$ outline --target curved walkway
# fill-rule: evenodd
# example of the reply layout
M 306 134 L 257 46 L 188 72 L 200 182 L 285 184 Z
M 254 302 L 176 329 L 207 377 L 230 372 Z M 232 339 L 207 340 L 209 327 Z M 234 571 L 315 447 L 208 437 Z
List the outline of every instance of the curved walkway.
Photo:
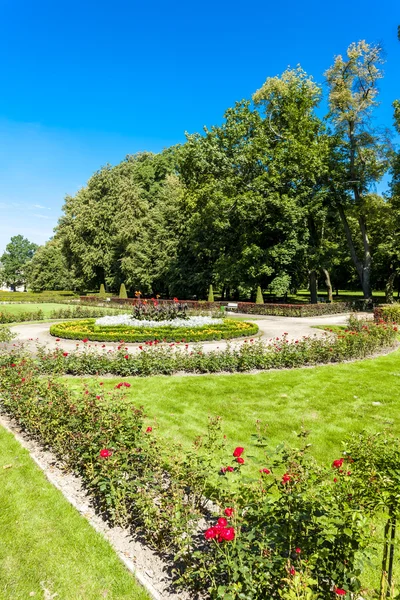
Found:
M 281 336 L 286 332 L 288 341 L 299 339 L 303 336 L 314 336 L 323 337 L 324 331 L 312 328 L 318 325 L 343 325 L 347 323 L 349 314 L 319 316 L 315 317 L 294 317 L 260 316 L 253 318 L 243 314 L 236 315 L 255 322 L 259 328 L 258 337 L 267 342 Z M 22 324 L 11 327 L 11 331 L 16 334 L 14 342 L 24 342 L 25 347 L 34 352 L 38 343 L 50 349 L 61 348 L 68 352 L 80 347 L 99 347 L 103 348 L 103 344 L 99 342 L 90 342 L 86 344 L 72 340 L 61 339 L 58 343 L 55 337 L 50 335 L 49 330 L 52 323 L 37 323 L 33 324 Z M 222 341 L 202 342 L 204 351 L 209 351 L 226 348 L 227 341 Z M 129 353 L 139 352 L 139 346 L 144 344 L 132 343 L 123 344 Z M 106 350 L 113 350 L 120 344 L 116 343 L 108 343 L 104 345 Z M 245 343 L 243 338 L 231 342 L 232 347 Z

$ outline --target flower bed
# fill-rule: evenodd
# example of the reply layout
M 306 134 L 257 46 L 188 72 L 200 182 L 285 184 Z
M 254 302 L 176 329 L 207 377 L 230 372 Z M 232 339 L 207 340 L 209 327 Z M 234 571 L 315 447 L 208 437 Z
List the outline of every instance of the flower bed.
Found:
M 295 317 L 314 316 L 336 314 L 347 312 L 353 307 L 352 303 L 346 302 L 325 303 L 311 304 L 260 304 L 243 302 L 239 302 L 234 312 L 241 313 L 263 315 Z
M 1 406 L 28 432 L 48 448 L 82 479 L 98 510 L 113 523 L 130 526 L 153 547 L 173 555 L 176 583 L 188 590 L 200 591 L 201 597 L 264 600 L 268 598 L 302 598 L 295 591 L 306 589 L 308 598 L 333 599 L 339 596 L 351 597 L 360 590 L 360 565 L 372 558 L 369 549 L 377 517 L 387 505 L 386 496 L 397 499 L 399 492 L 399 439 L 354 438 L 342 457 L 334 457 L 330 465 L 320 466 L 307 455 L 307 445 L 299 449 L 270 448 L 260 423 L 252 442 L 241 447 L 226 446 L 219 418 L 211 419 L 207 433 L 187 451 L 172 449 L 146 420 L 143 409 L 134 406 L 123 393 L 131 384 L 121 381 L 112 392 L 104 392 L 100 382 L 92 383 L 80 391 L 71 391 L 59 381 L 43 377 L 33 359 L 21 355 L 3 364 L 0 385 Z
M 76 351 L 66 352 L 59 348 L 53 350 L 39 349 L 37 356 L 41 370 L 45 373 L 64 373 L 77 375 L 109 373 L 124 376 L 145 376 L 161 374 L 168 375 L 178 372 L 197 373 L 238 372 L 298 367 L 339 362 L 364 358 L 395 346 L 397 342 L 397 328 L 389 325 L 372 323 L 364 324 L 357 322 L 357 329 L 344 331 L 337 335 L 328 332 L 324 338 L 315 337 L 303 338 L 289 342 L 285 336 L 276 339 L 270 344 L 250 338 L 238 347 L 228 346 L 224 349 L 204 352 L 200 345 L 190 349 L 187 343 L 173 343 L 166 345 L 151 340 L 139 347 L 140 352 L 128 355 L 123 345 L 112 351 L 84 344 L 84 352 L 78 347 Z
M 92 341 L 111 342 L 145 342 L 151 340 L 156 340 L 170 342 L 180 341 L 193 342 L 199 342 L 213 340 L 230 339 L 245 336 L 255 335 L 258 331 L 258 325 L 232 319 L 220 320 L 215 324 L 204 325 L 199 327 L 175 327 L 170 325 L 166 326 L 134 327 L 123 325 L 118 326 L 96 325 L 94 318 L 84 321 L 59 323 L 51 326 L 50 331 L 51 335 L 62 338 Z

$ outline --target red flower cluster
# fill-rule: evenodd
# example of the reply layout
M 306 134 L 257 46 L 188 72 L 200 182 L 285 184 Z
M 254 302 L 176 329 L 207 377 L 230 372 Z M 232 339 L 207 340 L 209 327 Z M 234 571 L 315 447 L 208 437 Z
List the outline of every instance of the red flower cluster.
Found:
M 285 484 L 291 481 L 292 477 L 289 473 L 285 473 L 282 478 L 282 484 Z
M 231 466 L 226 466 L 228 467 L 223 467 L 222 466 L 221 471 L 224 475 L 227 472 L 233 472 L 234 470 L 235 469 Z
M 337 596 L 345 596 L 347 592 L 343 589 L 334 587 L 334 591 Z
M 262 468 L 264 469 L 260 469 L 260 473 L 262 474 L 266 474 L 267 475 L 271 473 L 271 471 L 267 468 Z
M 127 388 L 131 387 L 131 384 L 127 382 L 122 382 L 118 384 L 115 387 L 115 389 L 122 389 L 120 388 L 125 387 Z
M 344 460 L 345 459 L 342 458 L 334 460 L 332 464 L 332 468 L 340 469 L 343 465 Z
M 227 517 L 231 517 L 234 511 L 234 509 L 230 507 L 228 507 L 224 510 L 224 513 Z
M 105 448 L 99 451 L 101 452 L 99 453 L 100 457 L 105 458 L 111 457 L 113 453 L 112 450 Z
M 206 530 L 204 535 L 206 540 L 216 539 L 220 543 L 223 541 L 233 541 L 235 537 L 235 531 L 233 527 L 228 527 L 228 523 L 227 519 L 222 517 L 223 518 L 219 518 L 216 525 Z

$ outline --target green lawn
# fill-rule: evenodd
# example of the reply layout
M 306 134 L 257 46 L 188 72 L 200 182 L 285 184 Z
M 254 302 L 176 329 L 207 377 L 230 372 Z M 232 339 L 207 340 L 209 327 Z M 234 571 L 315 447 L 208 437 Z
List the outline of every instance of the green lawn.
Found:
M 400 350 L 385 356 L 347 364 L 249 374 L 129 378 L 131 387 L 125 391 L 128 399 L 136 405 L 143 405 L 148 416 L 147 425 L 157 426 L 157 434 L 173 442 L 173 448 L 179 440 L 187 447 L 199 433 L 204 432 L 208 416 L 220 415 L 223 419 L 223 428 L 230 450 L 237 445 L 245 447 L 247 454 L 256 454 L 258 449 L 250 448 L 252 435 L 257 418 L 267 423 L 271 446 L 284 442 L 298 446 L 300 442 L 296 435 L 302 427 L 310 432 L 311 451 L 316 458 L 329 464 L 341 454 L 343 440 L 363 430 L 372 432 L 387 430 L 400 437 L 400 397 L 398 393 L 400 381 Z M 379 588 L 379 564 L 380 548 L 378 544 L 375 565 L 367 567 L 362 575 L 363 584 L 370 590 Z M 65 378 L 69 386 L 80 390 L 89 379 Z M 370 540 L 372 549 L 383 533 L 382 522 L 378 518 L 376 535 Z M 120 379 L 103 379 L 105 389 L 112 389 Z M 400 578 L 400 568 L 396 565 L 396 583 Z
M 39 310 L 43 312 L 46 317 L 49 317 L 52 312 L 56 310 L 63 309 L 67 308 L 68 304 L 54 303 L 20 303 L 18 304 L 10 304 L 0 305 L 0 312 L 12 314 L 17 316 L 22 313 L 29 312 L 35 312 Z
M 342 439 L 364 429 L 371 431 L 389 430 L 400 436 L 400 398 L 398 392 L 400 381 L 400 350 L 387 355 L 354 363 L 251 374 L 186 376 L 140 378 L 127 378 L 133 386 L 126 391 L 129 400 L 144 407 L 150 422 L 155 420 L 160 435 L 172 440 L 188 444 L 205 429 L 208 415 L 220 415 L 223 419 L 223 428 L 231 445 L 248 445 L 257 419 L 267 422 L 271 445 L 283 441 L 297 445 L 296 434 L 303 427 L 310 431 L 309 441 L 313 444 L 312 451 L 317 458 L 330 462 L 340 452 Z M 66 378 L 69 386 L 80 389 L 88 379 Z M 112 389 L 119 380 L 104 378 L 104 389 Z
M 12 435 L 0 427 L 0 600 L 25 600 L 32 596 L 38 599 L 55 597 L 61 600 L 99 600 L 103 598 L 110 600 L 147 600 L 148 596 L 125 568 L 109 545 L 64 498 L 60 492 L 50 485 L 40 470 Z M 49 593 L 45 594 L 42 586 L 48 589 Z

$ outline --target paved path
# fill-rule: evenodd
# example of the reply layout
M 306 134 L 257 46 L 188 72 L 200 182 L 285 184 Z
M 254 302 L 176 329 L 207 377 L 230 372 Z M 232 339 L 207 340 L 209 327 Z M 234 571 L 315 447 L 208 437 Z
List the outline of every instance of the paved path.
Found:
M 286 333 L 288 340 L 299 339 L 303 336 L 324 336 L 324 331 L 312 327 L 318 325 L 341 325 L 346 324 L 349 314 L 312 317 L 293 317 L 259 316 L 250 319 L 248 315 L 236 315 L 254 321 L 259 327 L 259 337 L 266 341 L 279 337 Z M 19 341 L 24 342 L 26 347 L 34 352 L 38 343 L 50 349 L 58 347 L 70 351 L 80 347 L 103 347 L 101 342 L 92 342 L 85 344 L 72 340 L 62 339 L 56 343 L 56 338 L 50 335 L 49 330 L 52 323 L 38 323 L 36 324 L 21 324 L 10 328 L 17 336 L 14 342 Z M 224 348 L 228 342 L 222 341 L 203 342 L 204 351 L 209 351 Z M 138 352 L 141 344 L 126 343 L 127 352 L 132 353 Z M 105 349 L 114 349 L 120 344 L 116 343 L 106 343 Z M 244 338 L 231 342 L 232 347 L 244 343 Z

